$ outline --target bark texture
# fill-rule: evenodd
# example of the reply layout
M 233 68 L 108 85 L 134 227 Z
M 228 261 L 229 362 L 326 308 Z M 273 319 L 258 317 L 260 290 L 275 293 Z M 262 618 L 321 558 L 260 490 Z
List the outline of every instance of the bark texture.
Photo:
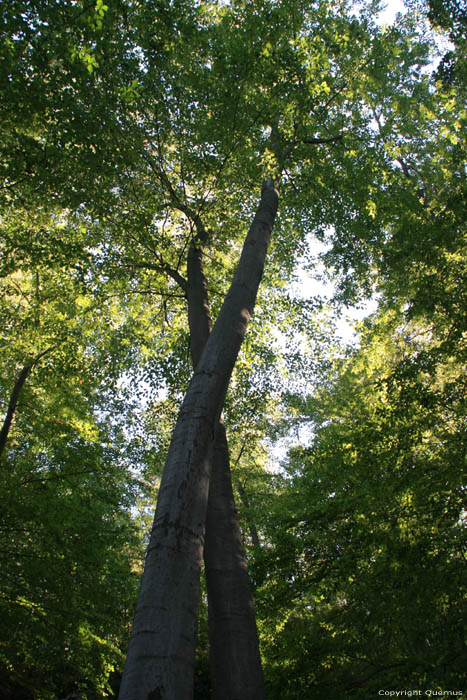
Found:
M 233 281 L 192 378 L 175 427 L 164 470 L 159 495 L 119 698 L 123 700 L 191 700 L 193 688 L 193 667 L 200 571 L 203 551 L 213 441 L 231 374 L 252 313 L 263 270 L 266 253 L 277 209 L 278 194 L 271 179 L 263 185 L 260 204 L 247 236 Z
M 229 454 L 224 425 L 220 420 L 213 451 L 213 458 L 206 526 L 204 557 L 208 596 L 208 611 L 212 689 L 212 700 L 264 700 L 265 693 L 252 593 L 232 486 Z
M 221 416 L 216 430 L 212 456 L 212 468 L 209 492 L 204 549 L 204 557 L 208 597 L 208 606 L 212 700 L 264 700 L 265 692 L 252 594 L 245 555 L 232 486 L 229 452 L 224 424 Z M 203 253 L 201 246 L 194 240 L 189 249 L 187 271 L 187 293 L 191 351 L 193 367 L 197 366 L 211 330 L 207 284 L 203 269 L 202 259 Z M 198 224 L 199 242 L 208 240 L 209 236 L 203 227 Z

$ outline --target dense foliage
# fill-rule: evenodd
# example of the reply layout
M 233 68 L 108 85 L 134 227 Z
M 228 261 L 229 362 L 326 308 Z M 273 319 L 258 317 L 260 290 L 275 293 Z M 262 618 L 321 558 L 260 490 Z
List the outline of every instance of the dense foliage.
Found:
M 172 427 L 191 373 L 186 305 L 187 251 L 194 241 L 202 244 L 213 320 L 222 304 L 265 173 L 281 176 L 280 210 L 253 323 L 237 363 L 225 407 L 234 483 L 254 589 L 269 699 L 373 697 L 381 689 L 461 690 L 465 657 L 465 520 L 467 309 L 465 2 L 407 2 L 410 11 L 385 28 L 376 23 L 378 3 L 370 1 L 358 10 L 348 2 L 218 2 L 99 0 L 95 3 L 10 0 L 1 7 L 0 189 L 0 396 L 2 411 L 0 521 L 0 697 L 10 700 L 115 696 L 127 645 L 151 513 Z M 374 295 L 379 308 L 359 329 L 355 345 L 343 348 L 334 325 L 346 306 Z M 201 592 L 195 698 L 210 697 L 205 590 Z M 333 299 L 310 298 L 293 283 L 307 272 L 334 282 Z M 441 34 L 451 42 L 438 49 Z
M 271 494 L 273 503 L 264 528 L 269 545 L 259 562 L 265 578 L 258 596 L 264 609 L 265 654 L 271 664 L 272 697 L 297 697 L 311 687 L 315 697 L 368 697 L 382 689 L 420 688 L 461 689 L 464 659 L 465 591 L 465 454 L 465 343 L 460 354 L 440 357 L 432 326 L 404 321 L 391 311 L 372 321 L 364 331 L 361 348 L 340 366 L 338 375 L 331 386 L 309 398 L 303 410 L 313 434 L 310 447 L 292 450 L 284 476 L 277 478 L 278 494 Z

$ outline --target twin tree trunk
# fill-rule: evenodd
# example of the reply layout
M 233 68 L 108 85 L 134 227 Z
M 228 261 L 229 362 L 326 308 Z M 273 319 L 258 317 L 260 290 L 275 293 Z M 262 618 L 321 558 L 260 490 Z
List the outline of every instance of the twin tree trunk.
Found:
M 265 693 L 252 593 L 232 486 L 229 451 L 222 415 L 217 426 L 212 455 L 212 462 L 204 546 L 204 558 L 208 598 L 208 614 L 212 692 L 212 700 L 264 700 Z M 211 322 L 206 278 L 203 269 L 203 253 L 202 244 L 208 237 L 204 228 L 200 226 L 200 240 L 192 242 L 188 254 L 186 287 L 192 360 L 195 370 L 211 331 Z
M 209 496 L 211 503 L 206 531 L 206 566 L 208 587 L 212 584 L 210 622 L 211 633 L 228 611 L 232 639 L 212 639 L 214 654 L 212 664 L 221 668 L 237 667 L 234 673 L 240 683 L 241 667 L 232 656 L 244 640 L 244 626 L 235 630 L 235 612 L 244 602 L 231 587 L 231 573 L 236 566 L 244 567 L 246 587 L 248 583 L 246 568 L 238 556 L 237 544 L 232 545 L 230 552 L 222 551 L 222 531 L 231 524 L 234 513 L 233 496 L 228 506 L 216 506 L 232 492 L 228 467 L 228 453 L 221 417 L 226 391 L 254 306 L 278 204 L 278 194 L 271 178 L 263 185 L 259 207 L 248 233 L 232 284 L 223 304 L 216 323 L 201 352 L 175 427 L 162 478 L 159 495 L 119 698 L 123 700 L 191 700 L 193 691 L 193 667 L 200 575 L 204 546 L 204 538 Z M 237 698 L 261 697 L 262 679 L 258 678 L 256 688 L 239 688 Z M 210 491 L 211 467 L 213 463 L 213 483 Z M 221 698 L 222 689 L 216 688 L 215 693 Z

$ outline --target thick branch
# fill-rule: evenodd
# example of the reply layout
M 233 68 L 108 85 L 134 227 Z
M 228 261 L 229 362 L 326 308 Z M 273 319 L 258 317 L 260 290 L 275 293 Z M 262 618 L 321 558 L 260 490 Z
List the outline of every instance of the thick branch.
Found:
M 6 414 L 0 434 L 0 457 L 3 452 L 6 444 L 6 442 L 10 429 L 21 390 L 32 368 L 32 364 L 26 364 L 19 374 L 11 393 L 10 399 Z
M 202 258 L 203 253 L 201 247 L 197 247 L 193 241 L 190 246 L 188 253 L 187 264 L 187 273 L 188 281 L 187 288 L 188 310 L 188 317 L 190 332 L 190 345 L 193 365 L 194 369 L 198 363 L 212 328 L 212 324 L 210 315 L 207 282 L 203 269 Z

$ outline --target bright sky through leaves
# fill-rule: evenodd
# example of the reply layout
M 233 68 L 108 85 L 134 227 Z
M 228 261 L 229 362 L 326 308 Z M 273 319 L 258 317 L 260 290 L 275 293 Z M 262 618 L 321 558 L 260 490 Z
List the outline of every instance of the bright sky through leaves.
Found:
M 386 5 L 386 8 L 380 13 L 379 18 L 379 24 L 389 24 L 393 22 L 397 13 L 400 12 L 405 12 L 405 8 L 404 3 L 400 0 L 389 0 Z
M 357 308 L 353 307 L 348 309 L 345 317 L 340 319 L 338 325 L 338 331 L 344 342 L 349 343 L 355 338 L 354 324 L 374 312 L 377 307 L 377 299 L 370 299 L 362 306 Z M 300 273 L 299 284 L 297 287 L 297 293 L 305 298 L 320 296 L 327 298 L 333 297 L 334 288 L 332 284 L 326 283 L 309 274 L 306 270 L 302 269 Z M 397 13 L 405 13 L 406 9 L 402 0 L 389 0 L 378 17 L 378 21 L 380 25 L 391 24 L 395 20 Z M 320 255 L 326 248 L 317 241 L 312 242 L 312 250 L 314 255 Z

